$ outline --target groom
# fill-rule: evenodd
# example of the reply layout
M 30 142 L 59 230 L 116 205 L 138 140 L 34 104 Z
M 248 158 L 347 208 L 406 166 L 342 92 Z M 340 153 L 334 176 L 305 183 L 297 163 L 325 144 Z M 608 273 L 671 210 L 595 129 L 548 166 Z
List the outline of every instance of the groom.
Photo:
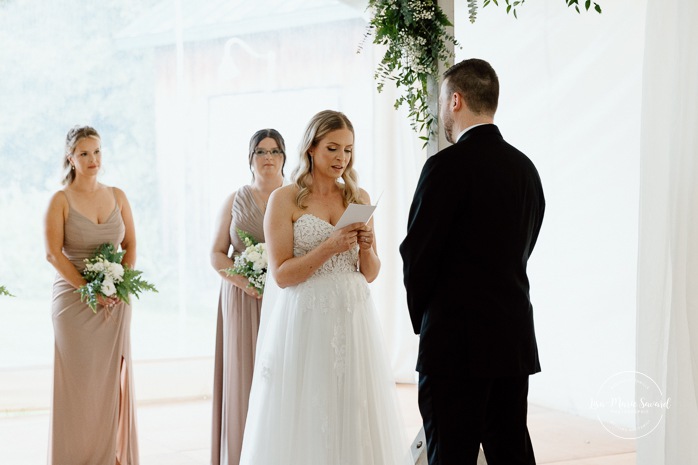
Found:
M 454 144 L 428 159 L 423 168 L 410 210 L 407 235 L 401 246 L 409 312 L 415 333 L 420 335 L 417 369 L 419 373 L 419 406 L 423 419 L 430 465 L 475 464 L 481 443 L 488 465 L 536 464 L 526 424 L 529 375 L 540 371 L 526 267 L 540 230 L 545 204 L 541 182 L 535 166 L 524 154 L 504 141 L 493 119 L 498 103 L 499 85 L 496 73 L 486 60 L 470 59 L 458 63 L 445 72 L 439 100 L 440 114 L 447 140 Z

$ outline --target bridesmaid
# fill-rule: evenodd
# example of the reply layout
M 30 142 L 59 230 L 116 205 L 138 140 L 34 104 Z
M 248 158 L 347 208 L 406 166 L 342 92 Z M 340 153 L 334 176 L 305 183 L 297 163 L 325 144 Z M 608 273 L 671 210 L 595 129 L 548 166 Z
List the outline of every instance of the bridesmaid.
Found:
M 248 287 L 248 280 L 241 276 L 229 276 L 220 270 L 233 266 L 233 259 L 227 254 L 233 246 L 233 256 L 240 254 L 246 248 L 237 233 L 237 228 L 249 233 L 260 242 L 264 242 L 263 220 L 270 193 L 283 184 L 283 170 L 286 160 L 284 139 L 279 132 L 273 129 L 263 129 L 253 134 L 249 146 L 249 165 L 252 172 L 252 183 L 241 187 L 227 198 L 220 213 L 211 252 L 211 265 L 222 277 L 218 314 L 215 362 L 211 464 L 216 465 L 237 465 L 239 460 L 253 370 L 256 342 L 260 319 L 261 297 L 254 288 Z
M 102 465 L 138 465 L 138 452 L 130 344 L 131 307 L 116 298 L 100 298 L 97 314 L 81 301 L 76 289 L 87 283 L 80 273 L 84 266 L 83 260 L 91 256 L 99 245 L 108 242 L 118 245 L 126 252 L 122 262 L 134 267 L 136 258 L 136 239 L 131 209 L 125 195 L 120 189 L 102 184 L 97 180 L 102 161 L 100 135 L 90 126 L 76 126 L 67 133 L 64 166 L 67 172 L 63 183 L 65 187 L 53 195 L 45 219 L 45 240 L 46 256 L 57 272 L 53 287 L 52 314 L 55 339 L 54 377 L 48 461 L 49 465 L 81 464 Z

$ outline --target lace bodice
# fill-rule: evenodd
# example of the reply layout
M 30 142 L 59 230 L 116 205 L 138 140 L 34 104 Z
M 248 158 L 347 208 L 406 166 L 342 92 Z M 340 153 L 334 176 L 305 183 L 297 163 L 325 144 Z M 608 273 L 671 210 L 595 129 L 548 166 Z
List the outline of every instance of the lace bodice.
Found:
M 311 214 L 304 214 L 295 221 L 294 226 L 294 256 L 303 256 L 316 247 L 329 237 L 335 228 L 329 223 Z M 356 272 L 358 263 L 359 249 L 358 244 L 356 247 L 348 251 L 335 255 L 327 261 L 315 272 L 313 276 L 344 272 Z

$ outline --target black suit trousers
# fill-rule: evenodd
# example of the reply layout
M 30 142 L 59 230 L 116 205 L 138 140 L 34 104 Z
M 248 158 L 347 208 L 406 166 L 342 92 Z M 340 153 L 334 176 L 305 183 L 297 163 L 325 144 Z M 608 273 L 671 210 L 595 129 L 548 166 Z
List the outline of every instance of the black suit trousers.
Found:
M 535 458 L 526 423 L 527 411 L 528 375 L 496 378 L 476 378 L 461 376 L 420 374 L 419 385 L 419 406 L 426 434 L 429 465 L 476 465 L 481 443 L 488 465 L 535 465 Z

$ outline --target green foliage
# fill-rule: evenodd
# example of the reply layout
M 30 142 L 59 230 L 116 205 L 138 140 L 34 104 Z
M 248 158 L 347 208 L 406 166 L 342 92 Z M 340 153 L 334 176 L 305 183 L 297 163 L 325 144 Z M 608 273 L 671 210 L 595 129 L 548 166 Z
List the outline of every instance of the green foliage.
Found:
M 373 35 L 373 43 L 387 46 L 387 51 L 378 66 L 375 76 L 378 92 L 382 91 L 386 80 L 394 81 L 396 86 L 402 93 L 396 100 L 394 105 L 396 109 L 405 104 L 409 110 L 409 117 L 412 127 L 426 143 L 435 136 L 438 116 L 430 111 L 427 90 L 427 84 L 430 78 L 437 80 L 439 61 L 448 66 L 448 61 L 456 57 L 449 49 L 448 44 L 459 46 L 453 35 L 447 33 L 445 28 L 453 26 L 435 0 L 369 0 L 368 6 L 372 14 L 368 29 L 363 40 Z M 517 8 L 523 5 L 526 0 L 504 0 L 507 12 L 517 17 Z M 469 19 L 472 24 L 477 18 L 479 0 L 467 0 Z M 584 0 L 584 9 L 589 10 L 593 2 L 595 12 L 601 13 L 601 6 L 590 0 Z M 574 6 L 577 12 L 580 13 L 579 0 L 563 0 L 568 7 Z M 483 8 L 492 3 L 498 6 L 500 0 L 483 0 Z
M 76 291 L 80 294 L 80 298 L 82 302 L 86 302 L 95 314 L 98 303 L 98 296 L 101 295 L 100 286 L 101 288 L 101 282 L 95 281 L 89 281 L 86 285 L 82 286 Z
M 99 246 L 95 251 L 94 256 L 96 257 L 100 256 L 106 260 L 113 263 L 121 263 L 122 259 L 125 254 L 125 251 L 117 251 L 115 246 L 111 243 L 104 243 Z
M 239 237 L 245 245 L 247 247 L 251 247 L 258 244 L 258 240 L 252 235 L 248 232 L 244 231 L 239 228 L 236 228 L 236 231 Z
M 393 81 L 402 94 L 397 98 L 394 105 L 396 109 L 403 105 L 407 105 L 412 128 L 422 135 L 421 139 L 428 141 L 435 134 L 438 116 L 430 111 L 427 90 L 428 78 L 437 76 L 439 62 L 447 62 L 455 57 L 449 48 L 448 43 L 458 45 L 454 37 L 446 32 L 446 27 L 453 26 L 435 0 L 369 0 L 369 9 L 373 12 L 364 40 L 373 35 L 373 43 L 388 46 L 374 76 L 378 82 L 377 87 L 379 92 L 383 90 L 384 85 L 387 80 Z
M 0 285 L 0 296 L 5 296 L 14 297 L 14 295 L 9 292 L 6 288 L 5 286 Z
M 155 286 L 141 278 L 142 272 L 138 270 L 135 270 L 126 265 L 124 268 L 124 282 L 116 286 L 117 290 L 117 297 L 121 300 L 127 303 L 130 303 L 129 296 L 132 295 L 138 298 L 143 291 L 147 291 L 158 292 Z
M 515 18 L 518 18 L 517 13 L 517 8 L 522 6 L 526 0 L 504 0 L 506 7 L 506 14 L 512 13 Z M 597 3 L 590 0 L 584 0 L 584 8 L 587 12 L 591 7 L 593 2 L 594 10 L 601 15 L 602 11 L 601 6 Z M 476 15 L 474 12 L 476 9 L 477 0 L 467 0 L 468 4 L 471 9 L 470 20 L 472 24 L 476 19 Z M 579 0 L 561 0 L 569 7 L 575 6 L 574 7 L 577 13 L 581 13 L 579 5 Z M 492 3 L 499 7 L 499 0 L 484 0 L 483 7 L 485 7 Z

